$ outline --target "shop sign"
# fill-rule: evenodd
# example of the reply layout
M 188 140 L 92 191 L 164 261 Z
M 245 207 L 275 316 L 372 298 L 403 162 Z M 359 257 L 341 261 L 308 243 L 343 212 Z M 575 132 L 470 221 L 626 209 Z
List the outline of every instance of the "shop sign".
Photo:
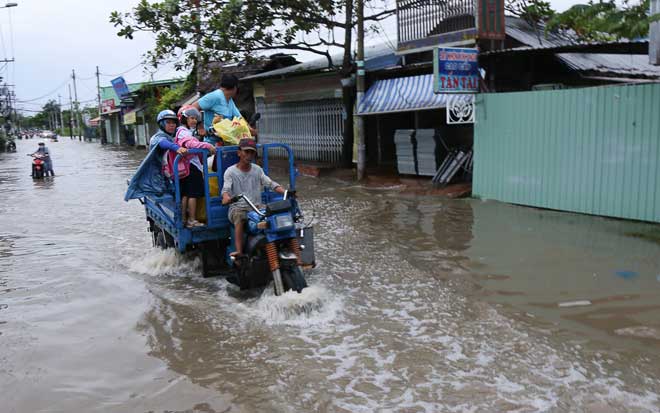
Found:
M 120 99 L 129 94 L 130 92 L 126 83 L 123 77 L 121 76 L 111 80 L 111 83 L 114 90 L 117 95 Z
M 471 48 L 446 48 L 442 47 L 434 49 L 434 93 L 475 93 L 479 91 L 479 84 L 478 53 L 477 49 Z
M 107 113 L 115 109 L 115 103 L 114 99 L 107 99 L 102 101 L 102 103 L 101 107 L 102 113 Z
M 137 120 L 136 111 L 133 110 L 129 112 L 123 114 L 124 124 L 126 125 L 130 125 L 135 124 Z

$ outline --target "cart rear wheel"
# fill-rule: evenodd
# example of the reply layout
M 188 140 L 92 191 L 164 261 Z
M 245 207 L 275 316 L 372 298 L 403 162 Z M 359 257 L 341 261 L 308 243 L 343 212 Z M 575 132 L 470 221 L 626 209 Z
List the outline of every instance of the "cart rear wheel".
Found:
M 167 249 L 168 247 L 166 238 L 165 233 L 161 228 L 157 228 L 157 230 L 154 234 L 155 240 L 154 242 L 156 247 L 158 247 L 162 249 Z

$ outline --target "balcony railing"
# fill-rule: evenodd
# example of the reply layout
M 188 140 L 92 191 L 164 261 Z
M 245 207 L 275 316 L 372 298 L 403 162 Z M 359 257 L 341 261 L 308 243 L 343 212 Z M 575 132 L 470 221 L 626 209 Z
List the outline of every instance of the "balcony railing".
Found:
M 397 10 L 398 42 L 400 47 L 405 44 L 432 36 L 462 31 L 476 28 L 476 19 L 475 0 L 397 0 Z

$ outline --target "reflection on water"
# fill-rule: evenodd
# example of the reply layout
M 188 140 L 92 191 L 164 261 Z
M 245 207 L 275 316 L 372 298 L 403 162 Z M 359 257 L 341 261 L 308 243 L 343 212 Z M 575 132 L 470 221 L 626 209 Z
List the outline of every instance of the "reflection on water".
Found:
M 470 269 L 480 286 L 484 288 L 480 293 L 489 301 L 513 306 L 515 310 L 528 313 L 545 321 L 605 340 L 614 345 L 611 339 L 621 335 L 615 331 L 639 326 L 652 329 L 660 327 L 658 305 L 660 290 L 657 275 L 660 270 L 660 244 L 627 235 L 631 233 L 658 231 L 656 225 L 526 208 L 491 202 L 473 202 L 475 221 L 473 229 L 474 238 L 467 253 L 471 260 Z M 620 340 L 615 343 L 624 347 L 630 344 L 630 340 Z M 656 351 L 656 345 L 648 349 Z M 628 337 L 637 335 L 624 334 Z
M 651 412 L 660 410 L 660 355 L 648 345 L 658 341 L 658 243 L 624 234 L 648 232 L 648 225 L 535 210 L 488 202 L 446 199 L 402 193 L 401 188 L 377 189 L 339 180 L 302 178 L 297 189 L 308 219 L 315 221 L 317 267 L 308 274 L 309 290 L 274 298 L 271 289 L 242 293 L 222 279 L 201 279 L 198 257 L 153 249 L 140 203 L 121 201 L 126 184 L 145 152 L 65 140 L 53 145 L 58 175 L 49 181 L 32 182 L 26 160 L 0 154 L 0 188 L 6 196 L 0 200 L 0 383 L 5 411 L 281 411 L 360 412 L 519 411 Z M 31 143 L 19 142 L 19 153 L 27 150 Z

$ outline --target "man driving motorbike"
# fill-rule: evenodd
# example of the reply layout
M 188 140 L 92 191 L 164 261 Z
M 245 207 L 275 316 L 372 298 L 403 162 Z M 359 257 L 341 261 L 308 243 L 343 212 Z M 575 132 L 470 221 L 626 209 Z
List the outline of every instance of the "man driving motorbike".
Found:
M 265 186 L 281 194 L 285 193 L 284 188 L 266 175 L 261 167 L 253 163 L 257 153 L 256 142 L 252 139 L 241 139 L 238 152 L 239 162 L 226 169 L 224 176 L 224 183 L 222 189 L 222 205 L 231 204 L 232 197 L 242 194 L 250 200 L 253 204 L 257 205 L 261 203 L 261 191 Z M 234 226 L 235 233 L 234 237 L 235 251 L 230 255 L 235 256 L 242 255 L 243 247 L 242 243 L 245 223 L 247 219 L 247 212 L 251 210 L 246 201 L 242 199 L 229 207 L 229 220 Z
M 44 176 L 48 176 L 49 171 L 52 177 L 54 175 L 53 167 L 52 165 L 52 161 L 49 150 L 45 145 L 45 141 L 40 141 L 38 144 L 38 150 L 30 155 L 43 158 L 44 164 Z

